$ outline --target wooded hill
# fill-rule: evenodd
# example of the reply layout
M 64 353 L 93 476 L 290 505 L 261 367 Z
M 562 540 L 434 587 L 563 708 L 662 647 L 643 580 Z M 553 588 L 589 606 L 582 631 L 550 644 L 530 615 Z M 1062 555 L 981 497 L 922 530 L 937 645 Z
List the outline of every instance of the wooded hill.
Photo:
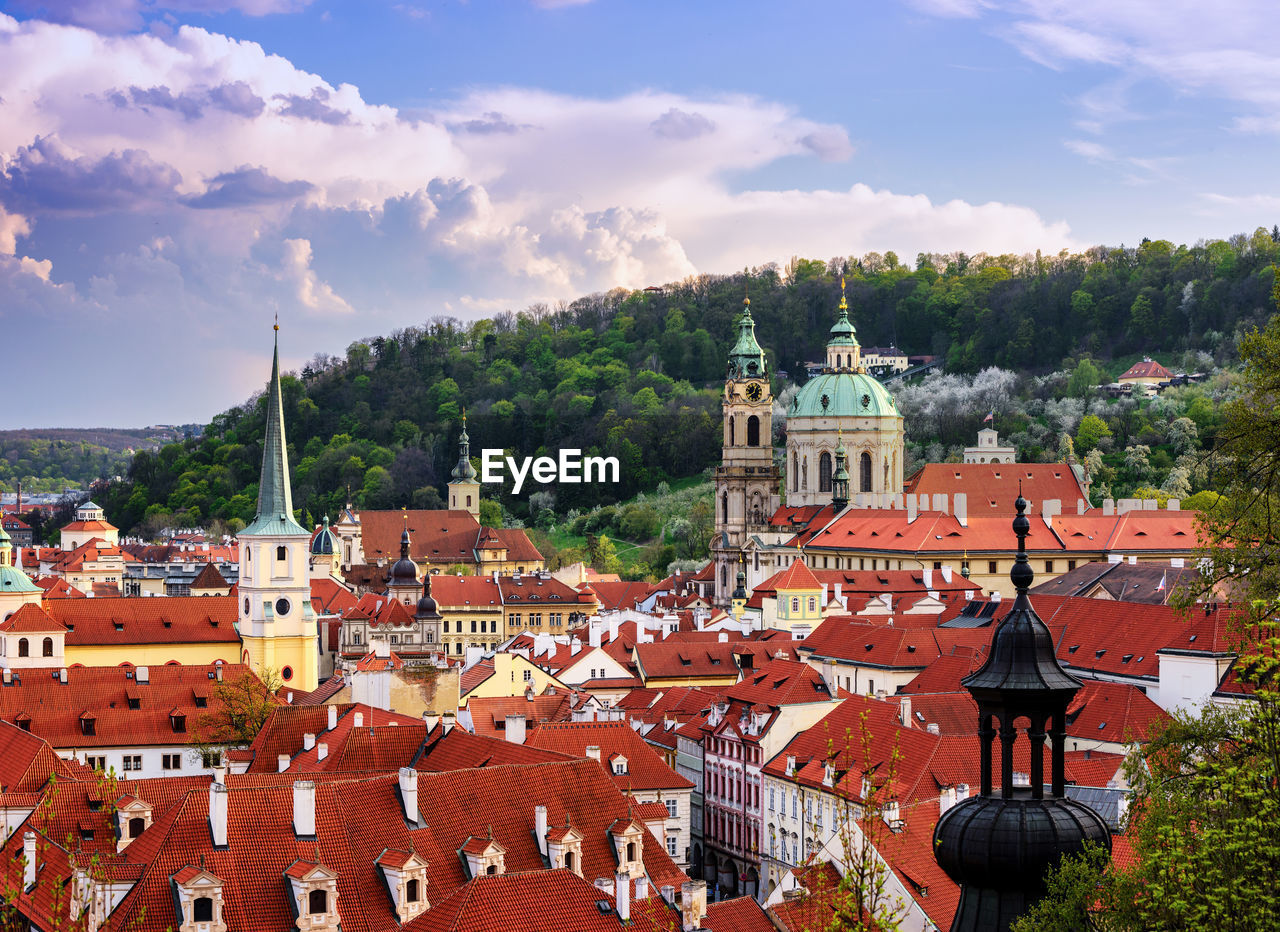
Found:
M 860 342 L 943 356 L 949 372 L 972 372 L 996 364 L 1022 373 L 1053 370 L 1090 355 L 1103 361 L 1126 354 L 1206 352 L 1222 362 L 1233 358 L 1237 333 L 1269 318 L 1274 264 L 1280 261 L 1280 230 L 1252 234 L 1185 247 L 1162 241 L 1055 256 L 920 255 L 910 267 L 891 253 L 819 261 L 802 259 L 728 276 L 702 275 L 652 291 L 597 293 L 554 308 L 541 305 L 467 324 L 445 317 L 352 344 L 342 357 L 317 356 L 301 373 L 282 380 L 298 517 L 304 521 L 335 513 L 347 497 L 365 508 L 437 507 L 456 457 L 460 416 L 466 407 L 472 451 L 498 446 L 524 457 L 572 447 L 621 460 L 620 484 L 560 486 L 553 506 L 558 512 L 626 499 L 663 481 L 694 475 L 717 462 L 720 440 L 718 385 L 747 290 L 760 342 L 793 382 L 804 380 L 803 361 L 821 358 L 843 277 Z M 245 405 L 216 416 L 200 438 L 135 455 L 125 481 L 94 492 L 114 523 L 127 530 L 149 519 L 196 526 L 218 518 L 233 530 L 253 517 L 264 421 L 261 391 Z M 517 518 L 527 515 L 528 485 L 518 501 L 504 492 L 501 503 Z

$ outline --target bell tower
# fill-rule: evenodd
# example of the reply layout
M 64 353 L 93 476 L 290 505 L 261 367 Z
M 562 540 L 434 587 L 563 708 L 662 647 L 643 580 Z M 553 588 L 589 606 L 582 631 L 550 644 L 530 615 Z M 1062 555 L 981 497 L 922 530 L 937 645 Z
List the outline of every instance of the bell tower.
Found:
M 471 462 L 469 452 L 469 438 L 466 428 L 466 415 L 464 410 L 462 416 L 462 428 L 459 441 L 459 459 L 451 474 L 451 479 L 448 484 L 448 509 L 453 510 L 465 510 L 479 520 L 480 486 L 476 471 Z
M 238 588 L 239 605 L 238 628 L 241 636 L 243 660 L 261 677 L 267 670 L 277 670 L 285 687 L 304 693 L 317 688 L 319 648 L 316 623 L 310 600 L 309 544 L 312 536 L 294 520 L 279 375 L 278 324 L 271 376 L 267 389 L 267 415 L 256 517 L 238 536 L 240 570 Z
M 780 474 L 773 461 L 772 436 L 772 412 L 773 400 L 766 356 L 756 340 L 748 297 L 738 324 L 738 338 L 729 355 L 722 406 L 723 416 L 722 461 L 716 470 L 715 487 L 716 520 L 712 551 L 716 566 L 715 605 L 728 606 L 734 581 L 734 566 L 742 561 L 745 543 L 752 532 L 764 530 L 777 505 Z

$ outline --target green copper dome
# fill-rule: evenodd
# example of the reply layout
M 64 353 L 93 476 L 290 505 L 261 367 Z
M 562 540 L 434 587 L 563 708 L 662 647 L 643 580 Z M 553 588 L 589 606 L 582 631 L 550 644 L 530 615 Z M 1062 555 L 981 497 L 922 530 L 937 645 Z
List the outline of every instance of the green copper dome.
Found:
M 0 565 L 0 593 L 6 594 L 13 593 L 38 593 L 43 592 L 23 571 L 15 567 L 6 565 Z
M 855 329 L 848 316 L 848 307 L 847 302 L 842 292 L 842 296 L 839 308 L 839 317 L 830 330 L 831 337 L 828 342 L 827 346 L 858 346 Z
M 462 427 L 459 446 L 460 452 L 458 461 L 451 473 L 452 480 L 467 483 L 474 483 L 478 474 L 471 463 L 469 453 L 469 437 L 466 430 L 466 416 L 464 410 L 462 418 Z
M 745 378 L 767 378 L 767 364 L 764 352 L 757 342 L 754 331 L 754 322 L 750 312 L 750 300 L 744 299 L 744 310 L 739 322 L 739 336 L 729 356 L 728 367 L 728 374 L 730 378 L 740 379 Z
M 810 379 L 796 396 L 789 413 L 790 417 L 900 417 L 892 395 L 873 377 L 864 373 L 841 372 L 823 374 Z

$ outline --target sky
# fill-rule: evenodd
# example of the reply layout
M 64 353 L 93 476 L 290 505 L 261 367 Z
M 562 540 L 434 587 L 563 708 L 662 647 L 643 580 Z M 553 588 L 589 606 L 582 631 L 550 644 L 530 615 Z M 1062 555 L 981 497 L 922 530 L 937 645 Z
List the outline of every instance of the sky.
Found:
M 7 402 L 0 406 L 0 429 L 204 422 L 260 390 L 269 372 L 273 321 L 279 316 L 282 366 L 297 369 L 318 354 L 342 355 L 349 343 L 448 315 L 465 321 L 618 287 L 635 288 L 802 257 L 823 259 L 892 250 L 909 262 L 920 252 L 1050 253 L 1161 238 L 1189 244 L 1280 223 L 1280 31 L 1272 5 L 1250 0 L 791 0 L 787 3 L 636 0 L 0 0 L 0 329 Z

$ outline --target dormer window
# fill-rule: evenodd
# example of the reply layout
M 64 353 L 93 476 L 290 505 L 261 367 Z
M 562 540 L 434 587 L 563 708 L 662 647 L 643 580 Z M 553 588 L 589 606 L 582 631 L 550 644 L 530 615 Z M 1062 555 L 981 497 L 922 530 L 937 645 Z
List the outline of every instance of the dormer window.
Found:
M 491 837 L 471 836 L 460 851 L 467 862 L 471 877 L 483 875 L 497 875 L 505 873 L 505 857 L 506 849 Z
M 285 878 L 289 882 L 293 898 L 293 907 L 297 917 L 296 926 L 300 931 L 312 930 L 328 932 L 338 932 L 340 919 L 336 906 L 338 895 L 336 872 L 316 862 L 297 860 L 285 872 Z
M 616 775 L 626 775 L 628 772 L 628 759 L 620 754 L 615 754 L 611 760 L 612 768 L 612 772 Z
M 610 834 L 613 841 L 618 865 L 618 870 L 633 877 L 644 874 L 643 859 L 643 836 L 645 829 L 641 823 L 633 818 L 625 819 L 619 819 L 610 827 Z
M 117 844 L 117 852 L 122 851 L 135 839 L 140 836 L 152 824 L 152 806 L 133 795 L 124 795 L 117 799 L 115 805 L 118 837 Z
M 564 826 L 551 829 L 547 835 L 547 854 L 552 869 L 564 868 L 582 876 L 582 864 L 581 843 L 584 835 L 570 825 L 567 818 Z
M 227 932 L 228 927 L 223 919 L 223 880 L 204 870 L 193 866 L 186 866 L 171 878 L 175 894 L 174 899 L 178 915 L 177 932 Z
M 393 900 L 398 919 L 403 924 L 428 909 L 429 905 L 425 894 L 427 862 L 415 852 L 395 849 L 386 849 L 375 863 L 381 870 Z

